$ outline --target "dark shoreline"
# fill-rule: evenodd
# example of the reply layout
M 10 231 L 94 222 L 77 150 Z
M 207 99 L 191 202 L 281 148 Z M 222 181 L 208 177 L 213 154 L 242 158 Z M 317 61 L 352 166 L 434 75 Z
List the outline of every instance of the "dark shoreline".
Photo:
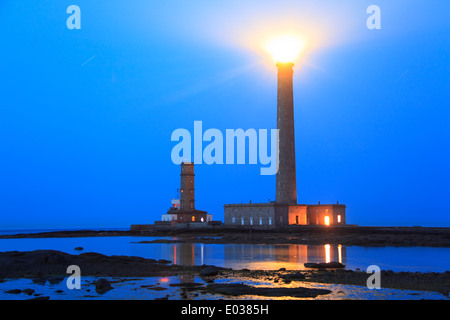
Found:
M 253 228 L 236 228 L 220 226 L 215 226 L 207 229 L 153 229 L 149 231 L 96 231 L 90 230 L 68 231 L 61 231 L 38 233 L 7 235 L 1 235 L 0 239 L 37 238 L 95 237 L 123 236 L 178 237 L 178 242 L 192 243 L 235 244 L 338 244 L 349 246 L 390 246 L 409 247 L 413 246 L 430 247 L 450 247 L 450 228 L 430 227 L 362 227 L 356 226 L 334 227 L 300 226 L 268 230 Z

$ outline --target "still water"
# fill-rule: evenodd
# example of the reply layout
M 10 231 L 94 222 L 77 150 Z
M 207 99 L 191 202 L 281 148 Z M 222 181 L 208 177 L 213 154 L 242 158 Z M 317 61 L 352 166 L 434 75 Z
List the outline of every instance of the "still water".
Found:
M 383 270 L 433 272 L 442 272 L 450 270 L 450 248 L 414 247 L 372 247 L 329 245 L 298 245 L 294 244 L 276 245 L 242 244 L 162 243 L 145 244 L 137 242 L 164 238 L 119 236 L 115 237 L 48 238 L 26 239 L 0 239 L 0 251 L 28 251 L 46 249 L 57 250 L 72 254 L 79 254 L 83 252 L 96 252 L 107 255 L 125 255 L 156 259 L 165 259 L 180 265 L 213 265 L 236 269 L 249 269 L 276 270 L 283 268 L 294 270 L 304 269 L 303 264 L 307 262 L 326 262 L 337 261 L 343 263 L 347 269 L 357 269 L 366 270 L 369 265 L 377 265 Z M 84 251 L 75 251 L 74 247 L 83 247 Z

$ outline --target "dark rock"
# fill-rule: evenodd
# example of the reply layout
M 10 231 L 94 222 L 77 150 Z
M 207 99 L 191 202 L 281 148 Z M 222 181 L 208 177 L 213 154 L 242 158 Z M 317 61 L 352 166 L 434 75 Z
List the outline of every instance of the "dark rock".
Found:
M 343 263 L 335 262 L 330 262 L 328 263 L 304 263 L 304 266 L 307 268 L 345 268 L 345 265 L 341 264 Z
M 41 277 L 37 278 L 35 278 L 31 279 L 33 283 L 40 285 L 45 285 L 47 281 L 45 278 Z
M 96 292 L 99 294 L 103 294 L 107 292 L 113 288 L 108 280 L 104 279 L 105 278 L 100 278 L 95 282 L 96 288 Z
M 199 274 L 201 276 L 214 276 L 218 275 L 218 270 L 217 268 L 213 266 L 209 266 L 201 270 Z
M 187 283 L 175 283 L 169 284 L 170 287 L 174 287 L 189 288 L 193 288 L 202 287 L 203 285 L 202 283 L 188 282 L 190 283 L 185 282 Z
M 331 293 L 331 291 L 324 289 L 298 288 L 291 288 L 269 287 L 254 287 L 243 284 L 216 284 L 212 285 L 208 285 L 208 289 L 213 292 L 225 295 L 239 296 L 242 295 L 254 295 L 276 297 L 288 296 L 295 297 L 317 297 L 318 295 L 322 295 Z
M 154 286 L 152 287 L 147 287 L 147 289 L 157 291 L 163 291 L 168 289 L 163 287 L 158 286 Z
M 286 268 L 280 268 L 279 271 L 286 271 Z
M 85 249 L 82 247 L 77 247 L 73 249 L 75 250 L 80 251 Z
M 55 290 L 56 293 L 62 293 L 65 291 L 61 290 Z
M 291 274 L 286 274 L 279 276 L 285 280 L 302 280 L 306 278 L 307 277 L 303 274 L 299 272 Z
M 61 252 L 53 251 L 42 250 L 38 250 L 34 252 L 34 257 L 33 262 L 37 264 L 66 264 L 67 260 Z
M 39 296 L 37 297 L 32 298 L 30 299 L 26 299 L 29 300 L 48 300 L 51 298 L 48 296 Z
M 64 279 L 63 277 L 50 277 L 47 279 L 49 283 L 54 285 L 57 284 L 61 283 Z
M 19 294 L 23 291 L 20 289 L 13 289 L 11 290 L 5 291 L 5 293 L 12 294 Z
M 32 295 L 35 291 L 34 289 L 26 289 L 22 290 L 22 293 L 24 293 L 28 295 Z
M 168 264 L 172 263 L 172 261 L 163 259 L 160 259 L 156 262 L 163 264 Z

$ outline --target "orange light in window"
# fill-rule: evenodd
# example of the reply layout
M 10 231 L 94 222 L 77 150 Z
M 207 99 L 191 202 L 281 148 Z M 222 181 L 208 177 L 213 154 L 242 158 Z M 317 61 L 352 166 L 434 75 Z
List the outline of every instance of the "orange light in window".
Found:
M 330 222 L 330 220 L 329 216 L 325 216 L 325 225 L 329 226 Z

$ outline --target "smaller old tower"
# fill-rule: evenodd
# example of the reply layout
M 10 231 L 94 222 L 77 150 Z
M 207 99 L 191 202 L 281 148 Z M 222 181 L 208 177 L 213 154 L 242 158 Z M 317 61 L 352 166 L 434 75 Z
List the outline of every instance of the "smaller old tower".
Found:
M 180 179 L 181 177 L 180 190 L 180 209 L 185 210 L 195 210 L 195 183 L 194 164 L 191 162 L 183 162 L 181 165 L 181 172 Z
M 195 205 L 195 183 L 194 164 L 191 162 L 183 162 L 181 165 L 179 199 L 172 199 L 172 206 L 167 213 L 162 215 L 162 221 L 169 221 L 173 224 L 186 223 L 184 224 L 197 223 L 205 223 L 212 220 L 211 215 L 207 215 L 207 211 L 196 210 Z

